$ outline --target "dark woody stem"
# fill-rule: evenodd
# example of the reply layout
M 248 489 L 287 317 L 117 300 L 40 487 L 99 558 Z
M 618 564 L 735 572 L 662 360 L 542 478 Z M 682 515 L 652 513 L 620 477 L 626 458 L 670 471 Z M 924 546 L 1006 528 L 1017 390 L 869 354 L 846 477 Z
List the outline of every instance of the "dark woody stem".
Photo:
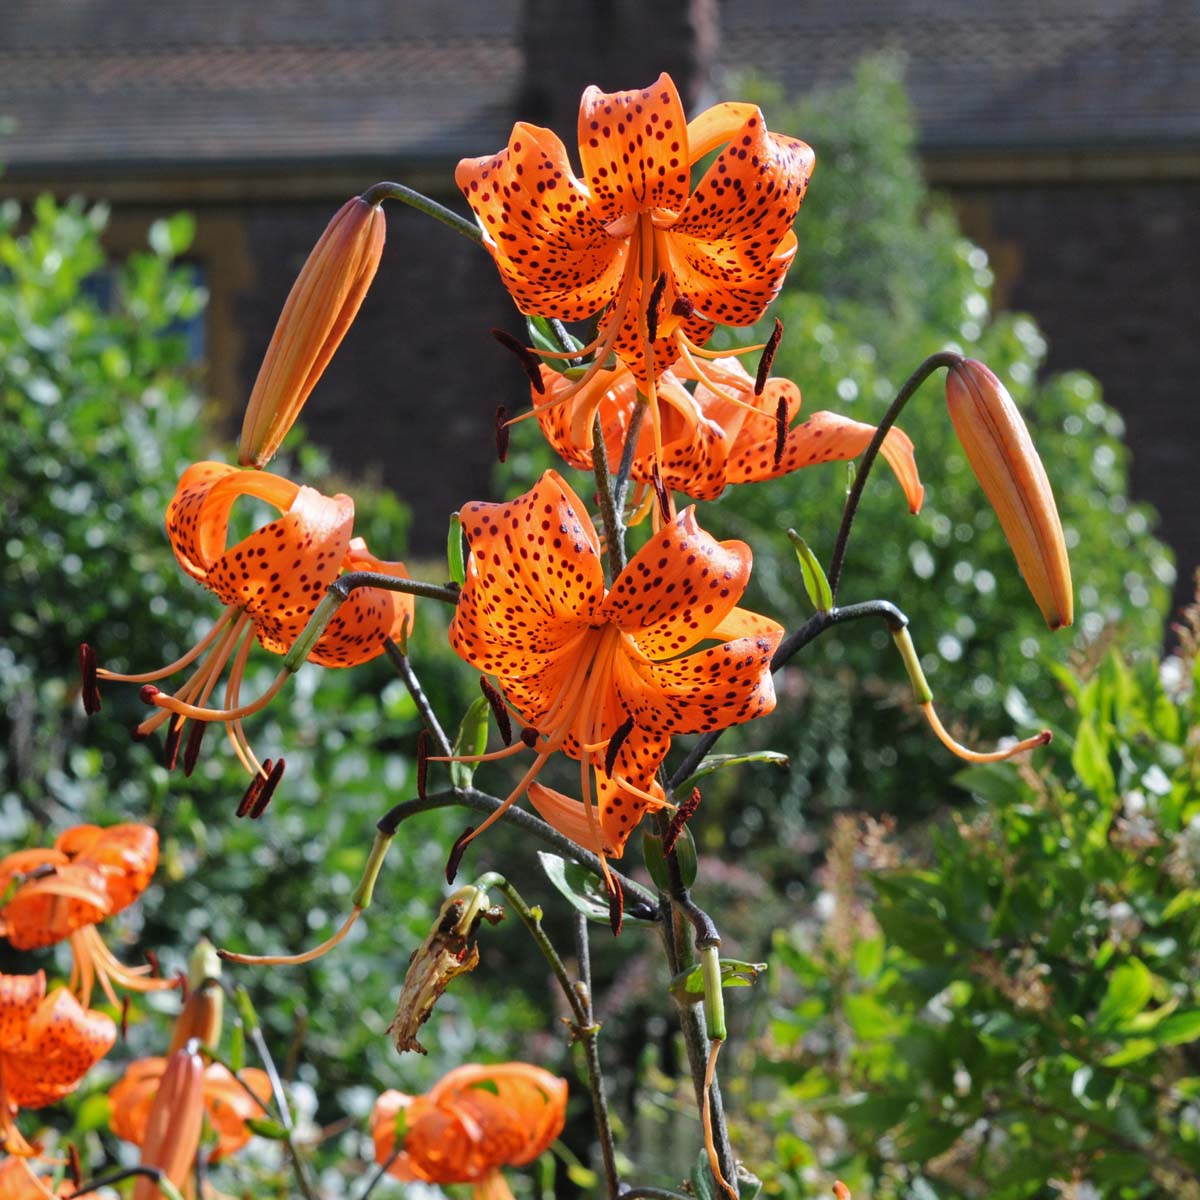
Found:
M 614 492 L 614 500 L 618 512 L 624 512 L 634 454 L 648 406 L 647 402 L 639 400 L 634 406 L 617 474 Z
M 436 744 L 439 754 L 448 757 L 453 756 L 453 748 L 434 711 L 422 687 L 407 655 L 389 638 L 384 643 L 385 653 L 396 669 L 415 704 L 420 715 Z
M 624 527 L 619 506 L 616 504 L 609 469 L 606 446 L 603 440 L 601 420 L 598 412 L 593 423 L 593 468 L 599 505 L 605 532 L 610 571 L 614 580 L 626 566 L 626 557 L 624 541 Z
M 511 883 L 498 873 L 490 872 L 477 879 L 474 886 L 482 890 L 494 888 L 504 895 L 530 933 L 560 986 L 572 1014 L 572 1032 L 584 1047 L 588 1081 L 605 1172 L 607 1200 L 616 1200 L 620 1193 L 620 1183 L 597 1043 L 600 1026 L 595 1023 L 591 1004 L 590 983 L 585 977 L 573 984 L 561 959 L 541 925 L 541 911 L 531 908 Z M 580 955 L 581 969 L 586 956 Z
M 419 192 L 398 183 L 385 181 L 374 185 L 361 194 L 361 199 L 371 205 L 377 205 L 388 199 L 398 200 L 436 219 L 477 244 L 483 244 L 483 234 L 477 225 Z
M 379 833 L 392 836 L 404 821 L 421 813 L 445 807 L 460 806 L 485 814 L 493 813 L 503 803 L 500 799 L 472 788 L 448 790 L 405 801 L 394 806 L 376 823 Z M 538 838 L 557 853 L 580 864 L 600 879 L 604 879 L 604 871 L 598 857 L 565 837 L 539 818 L 513 805 L 508 809 L 501 820 Z M 627 910 L 633 911 L 636 903 L 638 916 L 653 916 L 657 909 L 657 897 L 643 886 L 609 867 L 610 874 L 619 881 L 625 894 Z
M 771 660 L 770 669 L 774 672 L 782 667 L 803 648 L 829 629 L 836 625 L 867 618 L 881 618 L 890 630 L 895 632 L 908 627 L 908 618 L 896 605 L 886 600 L 874 600 L 816 613 L 783 640 Z M 670 777 L 670 787 L 675 788 L 691 776 L 725 731 L 715 730 L 699 739 Z
M 457 604 L 460 592 L 457 585 L 452 583 L 441 585 L 405 578 L 400 578 L 380 573 L 363 571 L 343 574 L 332 582 L 303 630 L 283 660 L 284 669 L 294 673 L 303 664 L 339 608 L 356 588 L 369 587 Z
M 130 1178 L 143 1177 L 153 1181 L 161 1194 L 171 1200 L 182 1200 L 181 1194 L 167 1176 L 158 1167 L 142 1166 L 131 1166 L 107 1174 L 86 1182 L 70 1194 L 71 1197 L 84 1196 L 114 1185 Z
M 962 356 L 952 351 L 941 351 L 927 357 L 902 386 L 879 424 L 873 437 L 859 463 L 854 482 L 848 494 L 830 563 L 828 578 L 831 591 L 836 598 L 852 527 L 867 480 L 887 434 L 910 399 L 921 385 L 933 372 L 942 367 L 950 368 L 962 362 Z

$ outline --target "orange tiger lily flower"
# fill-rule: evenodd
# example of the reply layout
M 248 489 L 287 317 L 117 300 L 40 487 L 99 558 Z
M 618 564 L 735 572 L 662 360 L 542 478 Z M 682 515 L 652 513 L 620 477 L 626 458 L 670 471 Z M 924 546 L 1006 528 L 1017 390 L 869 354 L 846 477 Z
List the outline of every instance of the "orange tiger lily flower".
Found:
M 186 573 L 220 598 L 226 609 L 207 634 L 180 659 L 157 671 L 130 676 L 99 668 L 96 678 L 150 685 L 200 660 L 191 677 L 173 696 L 146 685 L 142 695 L 160 711 L 137 727 L 137 736 L 145 736 L 169 721 L 167 765 L 174 767 L 183 728 L 189 719 L 196 721 L 184 757 L 185 772 L 191 772 L 206 723 L 222 721 L 241 763 L 260 780 L 277 779 L 282 759 L 274 774 L 251 751 L 241 722 L 267 704 L 279 691 L 290 672 L 286 667 L 258 700 L 242 703 L 241 686 L 253 640 L 275 654 L 286 655 L 332 582 L 344 571 L 367 570 L 407 578 L 405 565 L 375 559 L 361 538 L 352 537 L 354 503 L 347 494 L 328 496 L 274 474 L 205 461 L 187 468 L 166 513 L 167 532 L 176 556 Z M 373 588 L 356 590 L 332 620 L 309 657 L 325 667 L 355 666 L 382 654 L 387 638 L 400 638 L 413 621 L 413 597 Z M 281 515 L 233 546 L 227 546 L 229 521 L 234 502 L 247 496 L 274 506 Z M 223 707 L 208 707 L 209 698 L 231 660 Z
M 59 1197 L 73 1195 L 76 1189 L 70 1180 L 64 1179 L 53 1191 L 44 1179 L 33 1172 L 26 1158 L 13 1156 L 0 1161 L 0 1200 L 55 1200 Z
M 155 829 L 141 824 L 122 824 L 105 828 L 92 825 L 77 826 L 60 834 L 53 848 L 18 851 L 0 860 L 0 932 L 17 950 L 31 950 L 69 940 L 75 960 L 69 985 L 86 1008 L 97 981 L 109 1002 L 119 1004 L 113 985 L 140 992 L 175 988 L 176 980 L 151 977 L 150 966 L 126 967 L 105 944 L 95 925 L 130 906 L 147 887 L 157 866 L 158 840 Z
M 662 422 L 662 451 L 659 469 L 664 487 L 705 501 L 717 498 L 728 484 L 769 480 L 813 464 L 854 459 L 867 448 L 876 427 L 830 412 L 819 412 L 793 427 L 802 404 L 798 385 L 783 378 L 768 378 L 761 394 L 755 396 L 754 381 L 736 358 L 721 358 L 710 366 L 707 379 L 697 377 L 684 363 L 661 378 L 658 391 Z M 636 380 L 626 368 L 621 366 L 600 372 L 565 404 L 539 412 L 540 426 L 551 445 L 571 466 L 592 469 L 593 423 L 598 413 L 609 463 L 619 461 L 638 401 Z M 880 450 L 902 485 L 911 513 L 919 512 L 924 496 L 910 438 L 898 429 L 891 429 Z M 652 431 L 641 429 L 634 454 L 631 478 L 647 484 L 652 481 L 655 461 Z M 541 372 L 546 395 L 552 399 L 574 386 L 562 375 L 544 366 Z M 779 441 L 781 415 L 786 436 Z M 684 385 L 694 381 L 694 393 Z
M 240 1150 L 253 1135 L 246 1121 L 265 1117 L 264 1105 L 271 1095 L 271 1083 L 266 1073 L 255 1068 L 245 1068 L 239 1073 L 240 1083 L 222 1064 L 210 1063 L 203 1070 L 200 1088 L 202 1109 L 217 1140 L 209 1158 L 214 1161 Z M 110 1091 L 110 1127 L 117 1136 L 140 1147 L 145 1140 L 152 1108 L 171 1059 L 162 1057 L 148 1057 L 133 1061 Z M 246 1091 L 258 1097 L 258 1104 Z
M 719 542 L 697 526 L 693 508 L 682 511 L 644 546 L 605 593 L 599 541 L 583 504 L 556 472 L 547 471 L 531 491 L 508 503 L 469 503 L 460 514 L 470 549 L 466 580 L 449 633 L 453 649 L 472 666 L 496 677 L 506 701 L 526 727 L 520 743 L 463 761 L 486 761 L 533 749 L 535 761 L 498 811 L 459 841 L 457 851 L 530 788 L 549 757 L 558 749 L 580 762 L 582 804 L 541 787 L 529 795 L 544 816 L 574 840 L 603 856 L 618 857 L 643 812 L 666 803 L 653 777 L 675 734 L 697 733 L 741 723 L 771 711 L 775 703 L 769 660 L 784 631 L 776 622 L 736 607 L 750 577 L 751 549 L 740 541 Z M 684 655 L 706 639 L 720 644 Z
M 512 1200 L 512 1193 L 500 1173 L 500 1167 L 525 1165 L 546 1151 L 563 1129 L 568 1088 L 566 1081 L 530 1064 L 516 1062 L 487 1066 L 469 1064 L 448 1072 L 426 1095 L 413 1097 L 390 1089 L 378 1098 L 369 1119 L 377 1164 L 386 1164 L 397 1149 L 397 1119 L 402 1113 L 404 1133 L 401 1152 L 388 1169 L 389 1175 L 406 1182 L 420 1181 L 440 1184 L 471 1183 L 474 1200 Z
M 761 111 L 752 104 L 724 102 L 687 121 L 674 82 L 665 73 L 651 87 L 607 94 L 591 86 L 582 95 L 578 126 L 582 179 L 575 175 L 562 142 L 553 132 L 522 122 L 515 125 L 506 148 L 497 155 L 460 161 L 455 177 L 475 215 L 504 284 L 523 313 L 576 322 L 602 311 L 589 378 L 614 351 L 632 372 L 650 403 L 653 427 L 658 430 L 655 380 L 679 358 L 694 365 L 716 325 L 746 326 L 755 322 L 778 293 L 798 246 L 792 227 L 814 165 L 813 151 L 802 141 L 768 132 Z M 723 148 L 694 190 L 690 190 L 691 167 L 719 146 Z
M 116 1039 L 116 1025 L 107 1015 L 83 1008 L 70 992 L 60 986 L 47 994 L 44 971 L 31 975 L 0 975 L 0 1145 L 8 1154 L 30 1156 L 35 1152 L 16 1126 L 19 1108 L 37 1109 L 56 1102 L 75 1090 L 82 1076 L 109 1051 Z

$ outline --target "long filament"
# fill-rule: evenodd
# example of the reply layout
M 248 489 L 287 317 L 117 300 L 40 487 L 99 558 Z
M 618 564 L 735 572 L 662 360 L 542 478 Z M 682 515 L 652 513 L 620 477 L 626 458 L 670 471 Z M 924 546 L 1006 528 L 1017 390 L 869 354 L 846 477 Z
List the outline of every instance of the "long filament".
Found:
M 170 675 L 190 664 L 204 652 L 216 637 L 223 626 L 237 610 L 232 606 L 228 606 L 211 628 L 196 645 L 176 661 L 156 671 L 140 674 L 120 674 L 104 668 L 97 668 L 97 678 L 130 683 L 142 683 L 153 682 Z
M 1047 744 L 1053 739 L 1050 730 L 1044 730 L 1036 735 L 1022 740 L 1007 748 L 989 752 L 974 751 L 958 742 L 951 736 L 942 724 L 930 702 L 925 702 L 921 707 L 933 731 L 940 741 L 954 754 L 965 761 L 982 764 L 1005 761 L 1025 752 Z
M 222 959 L 240 964 L 257 965 L 297 965 L 312 961 L 320 957 L 335 947 L 344 939 L 356 922 L 363 910 L 362 906 L 354 906 L 350 915 L 343 924 L 329 939 L 312 949 L 296 955 L 267 955 L 263 956 L 242 954 L 222 949 L 217 951 Z

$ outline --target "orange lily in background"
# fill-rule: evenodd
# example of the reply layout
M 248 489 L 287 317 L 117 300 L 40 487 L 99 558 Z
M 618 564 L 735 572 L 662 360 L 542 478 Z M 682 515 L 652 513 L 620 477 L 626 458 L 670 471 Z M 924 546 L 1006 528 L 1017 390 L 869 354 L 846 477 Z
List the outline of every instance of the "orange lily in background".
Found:
M 545 1152 L 563 1129 L 568 1088 L 566 1081 L 530 1064 L 516 1062 L 487 1066 L 469 1064 L 448 1072 L 427 1094 L 414 1097 L 389 1089 L 376 1100 L 370 1120 L 376 1162 L 383 1166 L 397 1150 L 397 1119 L 402 1113 L 405 1131 L 399 1155 L 387 1170 L 396 1179 L 440 1184 L 471 1183 L 474 1200 L 512 1200 L 512 1193 L 499 1171 L 501 1167 L 526 1165 Z
M 242 719 L 265 706 L 280 690 L 289 673 L 285 668 L 261 698 L 242 704 L 241 685 L 254 639 L 273 654 L 286 654 L 332 582 L 344 571 L 370 571 L 407 578 L 404 564 L 375 559 L 361 538 L 352 538 L 354 503 L 348 495 L 329 496 L 271 473 L 245 470 L 215 462 L 200 462 L 184 472 L 166 514 L 167 532 L 178 561 L 189 575 L 219 597 L 227 608 L 207 634 L 180 659 L 157 671 L 133 675 L 98 669 L 96 678 L 151 685 L 199 660 L 199 666 L 174 696 L 146 685 L 142 695 L 161 710 L 137 727 L 137 736 L 146 736 L 168 721 L 167 764 L 173 768 L 186 720 L 196 720 L 184 757 L 185 772 L 191 772 L 207 722 L 222 722 L 241 762 L 256 778 L 267 781 L 273 773 L 254 756 L 243 729 Z M 414 618 L 412 596 L 372 588 L 356 590 L 333 618 L 309 658 L 331 668 L 357 665 L 382 654 L 387 638 L 402 638 Z M 229 520 L 234 503 L 247 496 L 274 506 L 281 515 L 231 547 L 227 545 Z M 222 708 L 206 706 L 226 666 L 232 660 Z
M 44 1179 L 33 1172 L 26 1158 L 13 1156 L 0 1161 L 0 1200 L 54 1200 L 58 1197 L 72 1195 L 76 1189 L 70 1181 L 65 1179 L 52 1191 Z
M 200 1092 L 202 1108 L 216 1137 L 216 1143 L 209 1160 L 215 1161 L 237 1151 L 249 1141 L 253 1133 L 245 1122 L 266 1116 L 263 1105 L 271 1097 L 271 1083 L 265 1072 L 254 1068 L 244 1068 L 239 1074 L 240 1082 L 220 1063 L 209 1063 L 201 1072 Z M 168 1067 L 174 1056 L 141 1058 L 131 1063 L 109 1093 L 111 1130 L 119 1137 L 141 1147 L 144 1143 L 153 1106 Z M 247 1088 L 261 1103 L 256 1103 L 247 1092 Z
M 30 1156 L 36 1152 L 17 1129 L 16 1119 L 19 1108 L 37 1109 L 56 1102 L 73 1092 L 86 1072 L 109 1051 L 116 1039 L 116 1025 L 107 1015 L 83 1008 L 70 992 L 60 986 L 47 994 L 44 971 L 29 975 L 0 975 L 0 1147 L 8 1154 Z
M 657 391 L 662 417 L 662 451 L 659 469 L 664 486 L 701 500 L 715 500 L 728 484 L 769 480 L 818 463 L 852 460 L 865 451 L 876 427 L 830 412 L 819 412 L 792 428 L 802 404 L 799 387 L 788 379 L 768 378 L 760 396 L 754 394 L 754 381 L 735 357 L 713 361 L 707 374 L 723 388 L 719 391 L 681 365 L 661 378 Z M 574 392 L 568 403 L 543 409 L 537 417 L 548 442 L 573 467 L 592 469 L 593 423 L 598 413 L 610 466 L 619 461 L 638 400 L 636 380 L 625 367 L 598 372 L 585 388 Z M 894 427 L 886 436 L 880 450 L 902 485 L 911 513 L 919 512 L 924 496 L 910 438 Z M 631 477 L 647 485 L 652 481 L 655 462 L 652 432 L 642 427 L 635 449 Z M 566 377 L 544 366 L 541 372 L 546 395 L 552 399 L 574 387 Z M 786 435 L 780 440 L 780 414 Z M 689 380 L 695 383 L 694 393 L 684 385 Z
M 582 179 L 575 176 L 563 143 L 552 131 L 520 122 L 499 155 L 460 161 L 455 177 L 474 213 L 505 285 L 522 313 L 577 322 L 604 310 L 594 342 L 583 352 L 595 352 L 593 367 L 575 386 L 580 389 L 612 352 L 631 370 L 650 404 L 656 449 L 662 447 L 654 381 L 679 358 L 704 377 L 698 358 L 716 325 L 753 325 L 777 294 L 798 247 L 792 227 L 814 165 L 814 152 L 802 141 L 768 132 L 760 109 L 749 103 L 719 103 L 688 123 L 671 77 L 663 73 L 651 87 L 608 94 L 590 86 L 581 98 L 578 126 Z M 724 147 L 695 188 L 690 185 L 692 166 L 718 147 Z
M 775 621 L 736 607 L 749 579 L 752 555 L 741 541 L 719 542 L 697 526 L 693 508 L 685 509 L 639 551 L 606 593 L 598 539 L 584 505 L 556 472 L 547 471 L 531 491 L 507 503 L 470 503 L 460 513 L 470 550 L 466 580 L 449 633 L 453 649 L 473 667 L 497 677 L 503 696 L 526 727 L 517 745 L 462 761 L 488 761 L 532 748 L 536 759 L 501 808 L 458 842 L 458 850 L 529 789 L 549 757 L 558 749 L 579 761 L 583 803 L 542 787 L 529 796 L 544 817 L 568 836 L 602 856 L 618 857 L 643 812 L 666 804 L 654 777 L 674 734 L 699 733 L 744 722 L 773 710 L 775 699 L 769 661 L 784 632 Z M 720 644 L 682 656 L 705 639 Z
M 315 246 L 291 289 L 256 379 L 244 418 L 239 449 L 239 462 L 261 468 L 273 457 L 354 319 L 377 270 L 383 250 L 387 223 L 380 206 L 356 196 L 339 208 Z
M 177 980 L 151 977 L 151 966 L 127 967 L 116 959 L 103 940 L 95 925 L 130 906 L 148 886 L 158 863 L 158 838 L 155 829 L 141 824 L 122 824 L 105 828 L 87 824 L 70 828 L 57 838 L 53 848 L 18 851 L 0 860 L 0 897 L 7 897 L 0 909 L 0 932 L 17 950 L 30 950 L 69 940 L 74 958 L 69 986 L 86 1008 L 97 981 L 109 1002 L 119 1004 L 113 985 L 140 992 L 176 988 Z

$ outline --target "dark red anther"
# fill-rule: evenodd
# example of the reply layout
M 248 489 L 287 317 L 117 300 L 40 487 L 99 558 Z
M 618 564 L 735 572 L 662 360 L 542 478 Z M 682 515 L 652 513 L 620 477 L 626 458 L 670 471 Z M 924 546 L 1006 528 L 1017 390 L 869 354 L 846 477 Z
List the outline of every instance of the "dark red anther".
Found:
M 609 741 L 606 751 L 604 765 L 605 774 L 611 779 L 617 758 L 624 743 L 634 727 L 634 717 L 629 717 L 616 730 Z
M 787 400 L 782 395 L 778 402 L 775 416 L 776 428 L 776 436 L 773 460 L 774 466 L 778 468 L 782 460 L 787 438 L 788 428 L 787 420 L 788 412 Z
M 239 804 L 235 814 L 238 818 L 245 818 L 252 808 L 260 793 L 273 766 L 272 759 L 267 759 L 262 765 L 265 775 L 261 772 L 256 772 L 245 792 Z
M 699 787 L 694 787 L 691 794 L 685 801 L 681 802 L 672 816 L 662 843 L 663 854 L 670 854 L 674 849 L 675 845 L 685 826 L 698 809 L 702 799 Z
M 164 750 L 164 765 L 168 771 L 175 770 L 185 719 L 181 717 L 172 717 L 167 727 Z
M 658 334 L 659 309 L 666 286 L 667 280 L 667 273 L 662 271 L 655 282 L 648 301 L 646 312 L 646 320 L 648 340 L 651 344 L 657 340 Z
M 152 684 L 146 684 L 141 687 L 139 695 L 143 703 L 151 706 L 154 702 L 154 698 L 160 693 L 160 689 Z
M 512 725 L 510 716 L 499 691 L 489 682 L 485 676 L 481 676 L 479 681 L 482 694 L 487 700 L 491 708 L 496 721 L 499 732 L 506 746 L 512 744 Z
M 674 302 L 672 306 L 672 314 L 686 320 L 694 314 L 695 310 L 695 305 L 693 301 L 684 296 L 679 296 Z
M 253 820 L 259 819 L 266 809 L 283 775 L 285 768 L 285 759 L 281 757 L 274 765 L 269 775 L 253 801 L 248 813 L 249 818 Z
M 145 956 L 151 967 L 151 976 L 156 979 L 161 978 L 161 966 L 156 952 L 150 948 L 145 951 Z
M 428 732 L 422 728 L 418 736 L 416 750 L 416 780 L 418 797 L 425 798 L 428 771 L 429 737 Z
M 765 346 L 759 361 L 753 393 L 757 396 L 763 393 L 777 351 L 782 337 L 784 328 L 782 322 L 776 318 L 773 330 Z
M 122 1040 L 127 1040 L 128 1032 L 128 1024 L 130 1009 L 130 999 L 128 995 L 124 995 L 122 998 L 120 1020 L 119 1024 Z
M 498 460 L 502 464 L 506 462 L 509 449 L 510 437 L 506 406 L 502 404 L 497 406 L 494 419 L 494 426 L 495 442 Z
M 81 1186 L 83 1179 L 80 1157 L 77 1148 L 73 1142 L 68 1142 L 67 1147 L 67 1171 L 73 1186 L 77 1191 Z
M 494 327 L 491 332 L 496 341 L 515 355 L 528 377 L 535 392 L 544 394 L 545 386 L 541 376 L 540 361 L 526 346 L 504 330 Z
M 208 722 L 196 720 L 190 730 L 183 757 L 183 768 L 185 777 L 190 777 L 196 765 L 204 734 L 208 726 Z
M 522 729 L 520 736 L 521 740 L 525 746 L 531 749 L 535 747 L 540 735 L 538 730 L 530 725 Z
M 623 922 L 624 908 L 624 899 L 622 886 L 616 876 L 608 875 L 606 879 L 606 887 L 608 891 L 609 911 L 609 918 L 614 938 L 620 934 Z
M 446 863 L 445 876 L 448 884 L 453 883 L 463 856 L 475 830 L 474 826 L 468 826 L 453 844 Z
M 101 711 L 101 702 L 97 679 L 97 666 L 94 648 L 89 643 L 81 643 L 79 647 L 79 663 L 81 679 L 81 698 L 85 714 L 89 716 Z
M 658 463 L 653 464 L 652 479 L 660 510 L 662 520 L 664 524 L 669 524 L 672 518 L 669 495 L 663 482 Z

